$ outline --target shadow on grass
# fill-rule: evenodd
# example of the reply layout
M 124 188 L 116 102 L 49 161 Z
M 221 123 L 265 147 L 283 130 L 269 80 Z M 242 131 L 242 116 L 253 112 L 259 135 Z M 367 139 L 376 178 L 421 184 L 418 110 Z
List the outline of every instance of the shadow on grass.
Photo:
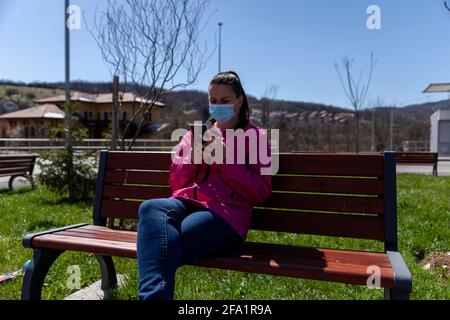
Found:
M 8 189 L 4 189 L 0 190 L 0 195 L 7 195 L 22 194 L 26 194 L 36 190 L 31 187 L 27 186 L 23 186 L 25 187 L 19 187 L 13 190 Z

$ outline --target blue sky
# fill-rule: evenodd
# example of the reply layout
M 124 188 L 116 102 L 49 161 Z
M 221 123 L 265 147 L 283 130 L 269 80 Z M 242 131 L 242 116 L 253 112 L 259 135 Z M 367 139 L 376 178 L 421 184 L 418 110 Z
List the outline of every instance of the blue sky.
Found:
M 208 12 L 215 12 L 204 32 L 204 37 L 214 43 L 218 21 L 224 22 L 222 38 L 222 69 L 233 69 L 239 73 L 248 94 L 261 97 L 270 85 L 278 85 L 277 99 L 326 103 L 344 107 L 350 107 L 341 88 L 334 66 L 335 61 L 347 56 L 355 59 L 355 71 L 368 69 L 370 52 L 374 50 L 377 62 L 369 95 L 371 101 L 380 98 L 385 102 L 399 105 L 446 99 L 448 94 L 425 95 L 421 92 L 431 82 L 450 82 L 450 13 L 443 7 L 443 0 L 357 0 L 212 0 Z M 64 57 L 63 0 L 0 0 L 0 78 L 27 82 L 36 81 L 64 81 Z M 109 81 L 110 74 L 101 57 L 99 49 L 83 25 L 81 30 L 73 30 L 71 34 L 71 78 L 94 81 Z M 187 88 L 205 91 L 211 78 L 218 70 L 218 60 L 216 54 L 201 73 L 197 83 Z M 103 8 L 106 0 L 71 0 L 72 4 L 79 5 L 88 23 L 92 22 L 95 7 Z M 367 7 L 374 4 L 381 8 L 382 30 L 370 30 L 366 27 Z

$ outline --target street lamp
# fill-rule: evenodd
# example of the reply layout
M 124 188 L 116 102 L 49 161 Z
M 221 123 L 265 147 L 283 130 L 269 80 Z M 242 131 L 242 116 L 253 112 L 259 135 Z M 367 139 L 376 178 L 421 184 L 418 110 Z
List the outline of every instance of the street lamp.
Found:
M 219 27 L 219 74 L 221 71 L 221 31 L 223 24 L 224 23 L 220 22 L 218 23 Z

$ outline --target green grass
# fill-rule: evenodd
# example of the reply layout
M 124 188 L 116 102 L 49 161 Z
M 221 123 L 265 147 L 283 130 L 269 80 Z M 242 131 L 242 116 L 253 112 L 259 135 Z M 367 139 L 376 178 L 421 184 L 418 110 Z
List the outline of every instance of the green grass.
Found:
M 437 251 L 450 252 L 450 177 L 437 177 L 408 174 L 400 174 L 397 181 L 398 201 L 399 248 L 413 276 L 413 288 L 412 299 L 450 299 L 449 280 L 444 278 L 440 272 L 432 270 L 426 271 L 421 268 L 420 262 L 428 253 Z M 334 283 L 290 278 L 188 266 L 183 266 L 177 270 L 175 299 L 288 299 L 383 299 L 383 290 Z M 0 274 L 19 269 L 25 261 L 31 258 L 32 250 L 24 249 L 21 244 L 22 236 L 27 233 L 66 225 L 92 221 L 91 203 L 82 203 L 74 205 L 65 204 L 56 196 L 42 188 L 31 190 L 0 193 Z M 81 253 L 67 252 L 62 255 L 52 267 L 46 280 L 43 292 L 43 299 L 61 299 L 73 292 L 65 286 L 68 278 L 67 269 L 70 265 L 79 265 L 81 272 L 81 286 L 84 287 L 101 278 L 96 259 L 91 255 Z M 256 241 L 338 248 L 383 250 L 383 245 L 377 242 L 338 238 L 286 234 L 269 232 L 250 231 L 248 240 Z M 131 259 L 114 258 L 118 272 L 125 275 L 127 279 L 123 287 L 114 291 L 112 297 L 116 299 L 137 299 L 137 268 L 136 261 Z M 0 299 L 20 299 L 22 277 L 0 285 Z

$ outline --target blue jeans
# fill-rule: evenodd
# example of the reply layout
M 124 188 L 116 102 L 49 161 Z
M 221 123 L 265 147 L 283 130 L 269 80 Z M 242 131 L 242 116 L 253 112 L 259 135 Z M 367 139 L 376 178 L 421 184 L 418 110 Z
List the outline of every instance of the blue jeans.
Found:
M 206 256 L 225 252 L 242 242 L 241 236 L 221 217 L 206 209 L 196 211 L 180 200 L 173 198 L 150 199 L 142 203 L 139 209 L 138 220 L 137 245 L 137 254 L 139 279 L 138 300 L 172 300 L 174 295 L 175 274 L 178 267 L 188 264 Z

